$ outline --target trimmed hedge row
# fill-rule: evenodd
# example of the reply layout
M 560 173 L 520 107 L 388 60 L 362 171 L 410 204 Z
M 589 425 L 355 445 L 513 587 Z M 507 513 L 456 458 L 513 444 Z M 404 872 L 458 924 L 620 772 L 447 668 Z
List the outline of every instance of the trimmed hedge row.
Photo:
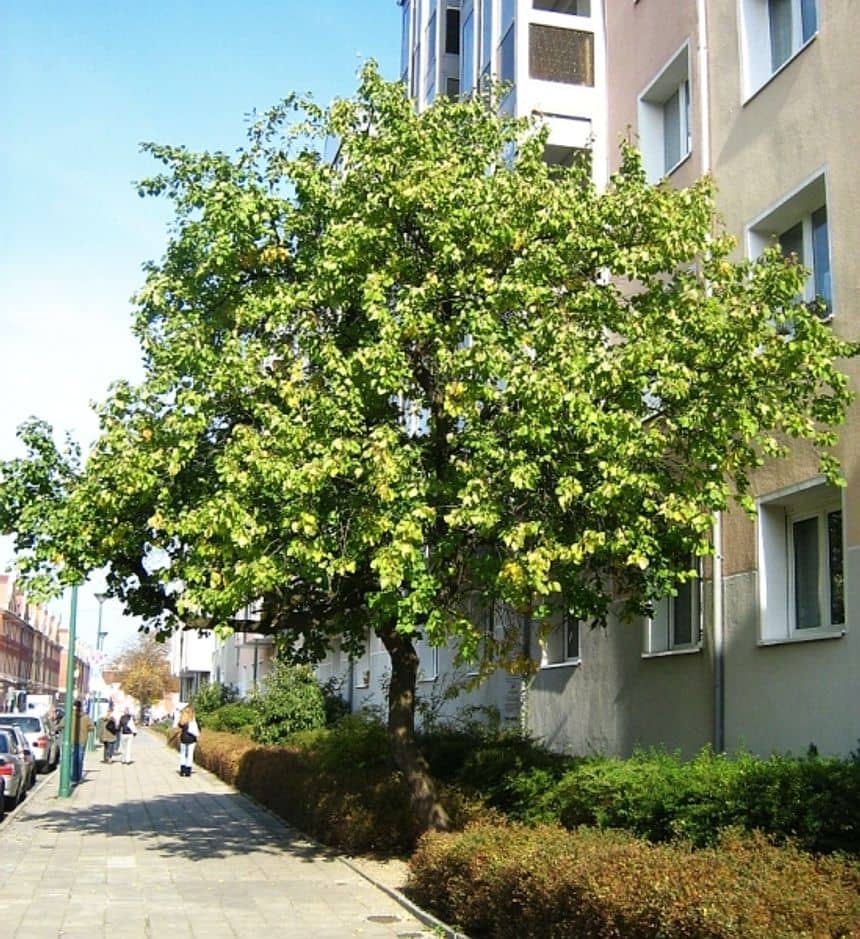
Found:
M 347 776 L 327 768 L 324 752 L 315 753 L 302 746 L 264 746 L 236 735 L 203 729 L 195 753 L 195 761 L 227 782 L 255 799 L 289 823 L 322 842 L 350 853 L 372 852 L 396 854 L 408 851 L 417 839 L 418 831 L 410 810 L 408 791 L 400 774 L 386 766 L 373 765 Z
M 652 845 L 627 833 L 582 829 L 572 833 L 553 825 L 475 824 L 458 834 L 425 834 L 410 862 L 409 895 L 444 921 L 456 924 L 471 936 L 504 939 L 589 937 L 595 939 L 720 939 L 742 936 L 749 939 L 797 936 L 846 937 L 860 935 L 860 868 L 838 857 L 813 858 L 792 846 L 775 847 L 759 835 L 724 833 L 717 847 L 694 851 L 679 844 Z

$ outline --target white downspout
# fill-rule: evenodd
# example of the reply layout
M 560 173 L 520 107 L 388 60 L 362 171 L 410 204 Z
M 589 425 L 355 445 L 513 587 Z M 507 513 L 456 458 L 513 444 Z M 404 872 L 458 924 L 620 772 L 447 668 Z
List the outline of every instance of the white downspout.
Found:
M 722 752 L 725 748 L 725 711 L 724 684 L 725 650 L 723 591 L 722 518 L 718 510 L 714 513 L 713 530 L 714 552 L 712 570 L 712 603 L 714 658 L 714 718 L 713 739 L 715 752 Z M 709 54 L 706 0 L 696 0 L 697 42 L 697 72 L 699 91 L 699 133 L 701 144 L 701 170 L 703 175 L 711 173 L 710 106 L 709 73 Z

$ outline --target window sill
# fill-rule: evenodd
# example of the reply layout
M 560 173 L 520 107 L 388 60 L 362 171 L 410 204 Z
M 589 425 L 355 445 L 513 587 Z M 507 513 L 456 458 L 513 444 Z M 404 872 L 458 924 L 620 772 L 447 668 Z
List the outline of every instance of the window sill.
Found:
M 438 678 L 438 674 L 432 677 L 426 677 L 417 679 L 417 684 L 432 684 L 436 682 Z
M 692 148 L 687 153 L 682 156 L 672 167 L 665 171 L 662 178 L 666 179 L 670 177 L 687 162 L 692 158 Z
M 771 639 L 761 639 L 757 640 L 757 647 L 764 647 L 795 644 L 807 642 L 823 640 L 840 639 L 846 637 L 846 631 L 843 627 L 838 629 L 818 630 L 806 634 L 797 632 L 789 636 Z
M 645 652 L 641 653 L 641 659 L 654 659 L 681 656 L 702 653 L 702 648 L 701 644 L 696 646 L 673 649 L 656 652 Z
M 818 35 L 817 31 L 812 36 L 801 45 L 797 49 L 780 67 L 769 75 L 762 84 L 750 92 L 742 102 L 743 108 L 756 97 L 760 93 L 796 60 L 799 55 L 814 42 Z
M 543 671 L 556 669 L 577 667 L 581 665 L 581 658 L 573 659 L 555 663 L 542 663 L 540 666 L 540 671 Z

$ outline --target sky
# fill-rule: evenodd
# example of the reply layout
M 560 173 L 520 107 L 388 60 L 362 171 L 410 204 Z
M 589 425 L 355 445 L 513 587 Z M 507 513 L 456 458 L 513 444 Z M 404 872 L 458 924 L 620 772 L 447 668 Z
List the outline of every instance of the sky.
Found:
M 68 431 L 87 451 L 98 430 L 89 402 L 104 400 L 111 381 L 142 377 L 138 347 L 131 332 L 132 296 L 143 283 L 142 264 L 163 256 L 170 213 L 168 203 L 138 197 L 134 182 L 158 171 L 156 163 L 138 151 L 143 141 L 186 145 L 189 149 L 235 151 L 243 142 L 249 112 L 270 107 L 292 91 L 311 94 L 321 105 L 354 92 L 358 67 L 369 58 L 376 59 L 385 77 L 396 78 L 400 46 L 400 11 L 395 0 L 151 0 L 144 4 L 82 0 L 0 0 L 0 379 L 3 391 L 0 409 L 0 461 L 22 455 L 15 428 L 32 415 L 51 423 L 59 440 Z M 97 573 L 80 592 L 77 616 L 78 638 L 94 645 L 99 608 L 95 595 L 104 585 Z M 108 659 L 132 639 L 138 624 L 122 617 L 120 605 L 107 601 L 102 610 Z M 0 570 L 14 560 L 8 539 L 0 544 Z M 51 606 L 68 622 L 68 597 Z

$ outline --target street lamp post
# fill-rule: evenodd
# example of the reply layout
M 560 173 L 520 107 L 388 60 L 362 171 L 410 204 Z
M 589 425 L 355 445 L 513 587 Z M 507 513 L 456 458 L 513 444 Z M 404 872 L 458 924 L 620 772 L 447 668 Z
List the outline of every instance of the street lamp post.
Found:
M 95 593 L 94 596 L 98 603 L 97 631 L 95 649 L 96 647 L 96 658 L 94 664 L 93 672 L 101 679 L 101 654 L 104 644 L 104 640 L 108 633 L 102 630 L 102 623 L 103 605 L 107 597 L 107 593 Z M 95 730 L 92 730 L 89 735 L 87 745 L 90 752 L 94 751 L 96 747 Z M 91 715 L 94 721 L 101 717 L 100 706 L 97 702 L 95 712 Z M 91 690 L 99 691 L 101 686 Z
M 73 708 L 74 698 L 75 666 L 75 651 L 77 604 L 77 586 L 72 586 L 71 591 L 71 606 L 68 636 L 67 667 L 63 742 L 60 769 L 59 798 L 69 797 L 71 793 L 72 730 L 75 722 Z
M 102 631 L 102 610 L 104 601 L 107 599 L 107 594 L 103 593 L 95 593 L 94 595 L 99 605 L 98 610 L 97 631 L 96 650 L 100 652 L 103 648 L 104 640 L 107 634 L 108 633 Z

